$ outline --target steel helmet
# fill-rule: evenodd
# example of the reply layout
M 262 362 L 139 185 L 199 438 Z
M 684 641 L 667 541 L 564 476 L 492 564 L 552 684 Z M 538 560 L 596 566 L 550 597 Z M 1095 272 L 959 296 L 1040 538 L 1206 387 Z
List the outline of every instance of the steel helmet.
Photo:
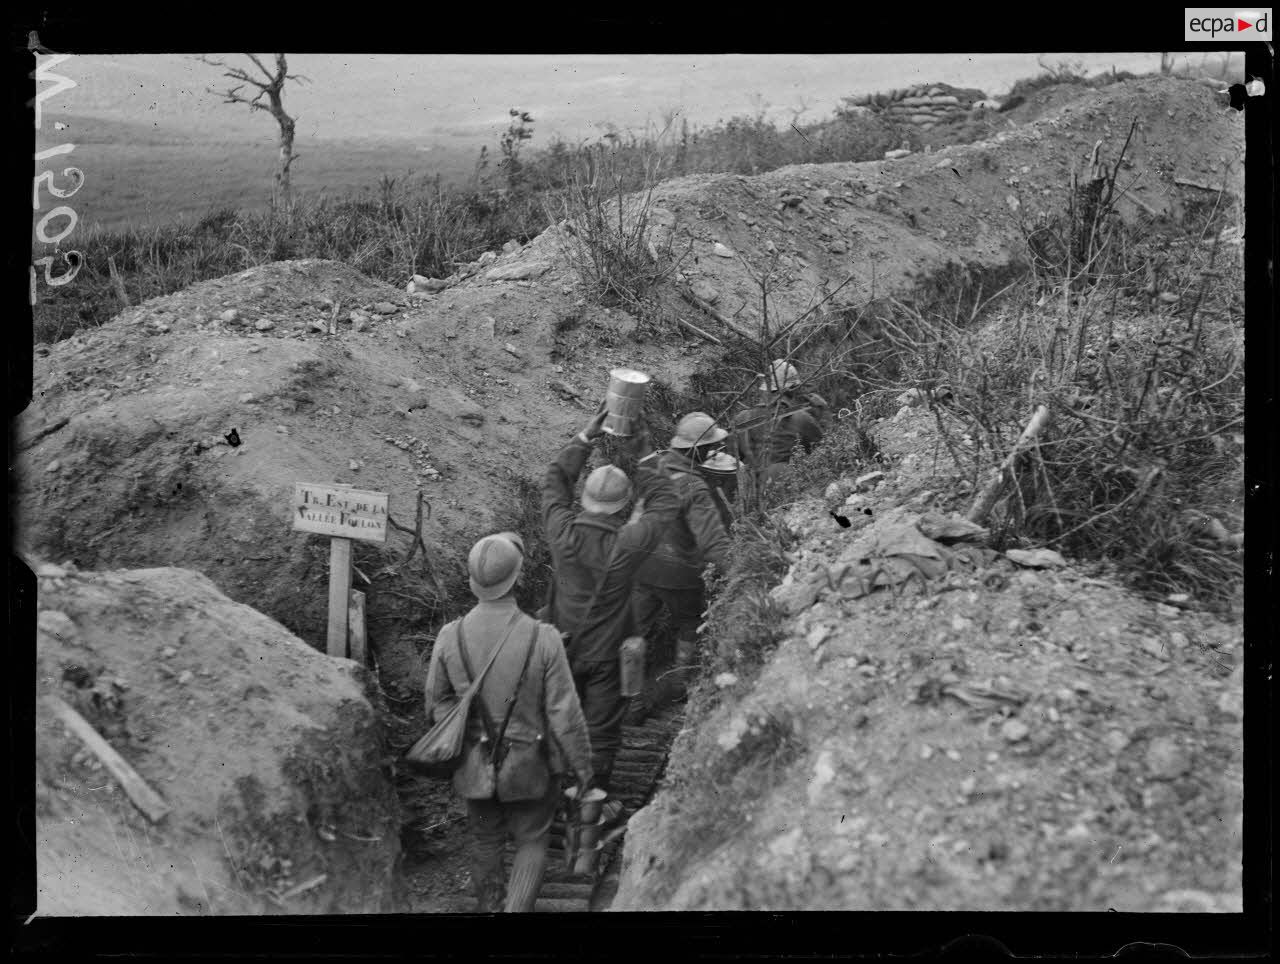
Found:
M 801 383 L 798 370 L 784 359 L 777 359 L 771 363 L 769 372 L 761 376 L 760 388 L 769 391 L 783 391 L 795 387 Z
M 684 449 L 719 442 L 727 438 L 728 432 L 716 425 L 712 417 L 702 412 L 694 412 L 683 417 L 677 425 L 675 434 L 670 441 L 670 447 Z
M 620 469 L 611 465 L 596 468 L 587 478 L 581 500 L 584 508 L 590 512 L 611 514 L 624 509 L 631 496 L 631 484 L 626 474 Z
M 504 531 L 496 534 L 499 536 L 506 539 L 514 544 L 520 551 L 523 556 L 525 549 L 523 538 L 517 533 L 513 531 Z
M 513 542 L 501 535 L 492 535 L 479 540 L 470 552 L 468 563 L 471 589 L 478 599 L 489 601 L 499 599 L 510 591 L 520 574 L 523 563 L 523 555 Z

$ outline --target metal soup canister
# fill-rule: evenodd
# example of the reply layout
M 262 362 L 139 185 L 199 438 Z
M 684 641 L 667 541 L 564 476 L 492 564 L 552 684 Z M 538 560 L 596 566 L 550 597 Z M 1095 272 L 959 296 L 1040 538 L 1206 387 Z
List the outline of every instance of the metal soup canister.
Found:
M 617 436 L 630 436 L 634 430 L 634 422 L 642 413 L 650 376 L 637 370 L 621 368 L 611 371 L 609 384 L 605 399 L 606 415 L 602 428 L 604 432 Z

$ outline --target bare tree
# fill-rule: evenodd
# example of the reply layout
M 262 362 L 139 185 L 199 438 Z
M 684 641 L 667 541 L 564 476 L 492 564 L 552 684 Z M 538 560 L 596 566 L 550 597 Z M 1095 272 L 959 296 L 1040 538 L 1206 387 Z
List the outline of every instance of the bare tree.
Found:
M 224 76 L 239 83 L 222 90 L 206 89 L 211 93 L 223 97 L 225 103 L 249 105 L 251 111 L 260 110 L 270 113 L 279 126 L 279 149 L 275 178 L 276 189 L 273 195 L 273 207 L 281 203 L 286 211 L 292 209 L 291 165 L 300 156 L 293 151 L 296 119 L 286 112 L 283 103 L 284 88 L 287 81 L 310 82 L 305 76 L 289 73 L 285 54 L 279 52 L 275 55 L 275 72 L 269 71 L 257 54 L 245 54 L 261 72 L 263 80 L 246 70 L 206 56 L 198 57 L 203 63 L 224 69 Z M 257 93 L 252 96 L 243 93 L 247 84 L 257 88 Z

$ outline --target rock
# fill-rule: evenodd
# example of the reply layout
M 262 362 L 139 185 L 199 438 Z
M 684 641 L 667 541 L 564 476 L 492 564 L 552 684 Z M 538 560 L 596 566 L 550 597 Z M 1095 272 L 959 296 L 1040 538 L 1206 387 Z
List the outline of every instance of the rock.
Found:
M 819 590 L 817 583 L 810 581 L 801 582 L 793 581 L 789 583 L 783 583 L 770 591 L 770 596 L 783 610 L 787 615 L 795 615 L 809 608 L 816 602 Z
M 523 353 L 513 345 L 509 343 L 504 343 L 503 348 L 506 352 L 516 358 L 523 358 Z
M 158 333 L 169 333 L 171 330 L 170 326 L 166 323 L 162 321 L 157 320 L 153 322 L 154 330 Z
M 934 750 L 932 746 L 928 744 L 922 744 L 920 751 L 920 757 L 924 760 L 930 760 L 934 753 Z
M 164 646 L 161 651 L 161 658 L 171 658 L 177 655 L 177 649 L 172 646 Z
M 1191 767 L 1191 759 L 1188 751 L 1170 737 L 1157 737 L 1150 742 L 1145 757 L 1146 766 L 1151 777 L 1158 780 L 1173 780 L 1188 772 Z
M 308 324 L 308 329 L 312 331 L 321 332 L 328 332 L 328 325 L 325 321 L 317 319 L 311 319 Z
M 286 426 L 282 425 L 276 425 L 275 430 L 278 434 L 289 435 L 289 430 Z
M 177 681 L 179 685 L 187 685 L 195 677 L 191 670 L 184 670 L 178 676 Z
M 738 681 L 738 677 L 734 674 L 730 672 L 722 672 L 715 677 L 713 681 L 715 686 L 722 689 L 735 685 Z
M 521 245 L 518 241 L 511 239 L 504 243 L 502 247 L 502 252 L 506 254 L 513 253 L 521 249 Z
M 1180 611 L 1175 607 L 1169 606 L 1163 603 L 1157 603 L 1156 608 L 1157 614 L 1162 617 L 1168 619 L 1176 618 L 1180 615 Z
M 60 461 L 56 459 L 47 464 L 46 471 L 50 473 L 55 473 L 59 472 L 62 466 Z
M 251 392 L 246 392 L 238 396 L 238 402 L 241 404 L 249 404 L 256 401 L 256 395 Z
M 441 279 L 427 279 L 424 283 L 418 286 L 427 293 L 437 293 L 449 287 L 449 283 L 445 280 Z
M 1030 732 L 1029 727 L 1021 721 L 1016 719 L 1010 719 L 1004 723 L 1001 729 L 1001 735 L 1007 742 L 1014 743 L 1019 742 L 1027 738 Z
M 361 467 L 361 463 L 356 460 L 352 459 L 349 462 L 349 470 L 354 471 L 358 471 Z
M 812 628 L 806 636 L 806 643 L 811 651 L 817 649 L 828 637 L 831 633 L 831 627 L 823 623 Z
M 373 305 L 373 310 L 378 313 L 384 315 L 388 315 L 396 313 L 399 309 L 395 304 L 386 301 L 382 301 Z
M 275 326 L 273 322 L 268 319 L 261 319 L 255 323 L 255 329 L 259 331 L 267 331 L 272 330 Z
M 550 262 L 533 261 L 495 267 L 485 274 L 485 279 L 489 281 L 523 280 L 539 277 L 551 268 Z
M 884 160 L 893 160 L 903 158 L 908 156 L 912 153 L 910 150 L 902 149 L 896 149 L 894 150 L 886 151 L 884 155 Z
M 848 243 L 842 239 L 838 239 L 828 244 L 828 252 L 839 255 L 847 253 L 849 249 Z
M 720 242 L 715 242 L 713 246 L 713 254 L 719 257 L 726 258 L 732 258 L 735 256 L 733 251 L 725 245 Z
M 37 623 L 39 632 L 49 635 L 63 642 L 73 642 L 77 636 L 77 628 L 74 622 L 64 612 L 57 610 L 44 610 L 39 613 Z
M 352 318 L 353 330 L 357 332 L 365 332 L 370 326 L 370 320 L 365 316 L 359 315 Z
M 854 483 L 855 489 L 860 492 L 866 491 L 874 486 L 884 478 L 884 471 L 873 471 L 857 478 Z
M 496 261 L 498 256 L 494 251 L 486 251 L 479 257 L 475 263 L 481 267 Z
M 956 514 L 944 515 L 934 512 L 927 512 L 917 521 L 917 527 L 922 534 L 931 539 L 944 543 L 961 541 L 976 542 L 985 539 L 990 531 Z
M 717 289 L 711 284 L 703 279 L 697 279 L 691 284 L 690 289 L 694 296 L 710 304 L 714 304 L 720 297 Z
M 1168 643 L 1171 650 L 1175 652 L 1184 650 L 1188 647 L 1189 643 L 1188 637 L 1184 634 L 1177 631 L 1169 633 Z
M 845 479 L 840 479 L 829 484 L 824 491 L 824 499 L 829 509 L 833 509 L 842 504 L 853 488 L 852 481 Z
M 1171 659 L 1171 654 L 1166 644 L 1159 639 L 1152 637 L 1143 637 L 1140 642 L 1140 648 L 1146 653 L 1154 658 L 1162 660 L 1167 660 Z
M 219 319 L 222 323 L 229 324 L 235 324 L 239 322 L 240 318 L 240 310 L 232 308 L 224 311 L 219 315 Z
M 1175 593 L 1170 595 L 1166 598 L 1166 602 L 1170 604 L 1184 607 L 1190 604 L 1191 598 L 1189 594 L 1183 593 Z
M 1053 550 L 1040 548 L 1042 549 L 1024 550 L 1012 549 L 1005 551 L 1005 556 L 1018 565 L 1033 568 L 1058 568 L 1066 565 L 1066 560 L 1057 552 Z
M 40 578 L 62 579 L 67 576 L 66 570 L 59 566 L 49 563 L 43 563 L 36 568 L 35 575 Z
M 485 419 L 485 413 L 480 408 L 472 406 L 463 409 L 456 414 L 458 419 L 478 427 L 484 423 Z

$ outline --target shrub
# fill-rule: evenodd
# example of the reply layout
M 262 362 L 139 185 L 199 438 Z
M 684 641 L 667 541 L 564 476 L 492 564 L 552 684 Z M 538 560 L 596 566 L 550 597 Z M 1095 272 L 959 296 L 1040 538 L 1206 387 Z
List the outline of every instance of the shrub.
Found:
M 1012 447 L 1035 408 L 1048 405 L 1053 421 L 1014 468 L 990 521 L 1001 541 L 1024 540 L 1051 545 L 1077 557 L 1112 560 L 1123 567 L 1136 587 L 1161 593 L 1186 592 L 1219 609 L 1233 603 L 1242 573 L 1238 548 L 1230 537 L 1241 529 L 1243 389 L 1242 267 L 1238 255 L 1228 259 L 1203 235 L 1215 231 L 1221 217 L 1196 213 L 1201 235 L 1165 242 L 1145 225 L 1127 230 L 1106 208 L 1119 164 L 1090 187 L 1097 204 L 1087 218 L 1070 209 L 1054 222 L 1052 253 L 1027 234 L 1038 281 L 1022 285 L 997 313 L 925 310 L 899 303 L 887 335 L 904 360 L 905 376 L 895 388 L 920 388 L 956 466 L 978 487 Z
M 619 307 L 640 318 L 650 313 L 650 293 L 657 284 L 676 274 L 684 256 L 673 251 L 673 234 L 664 230 L 651 230 L 652 192 L 657 183 L 660 163 L 656 157 L 648 160 L 643 175 L 643 187 L 637 195 L 629 195 L 623 170 L 616 153 L 600 143 L 581 152 L 579 166 L 571 172 L 568 186 L 561 195 L 559 212 L 565 232 L 563 251 L 579 275 L 589 300 L 606 307 Z

